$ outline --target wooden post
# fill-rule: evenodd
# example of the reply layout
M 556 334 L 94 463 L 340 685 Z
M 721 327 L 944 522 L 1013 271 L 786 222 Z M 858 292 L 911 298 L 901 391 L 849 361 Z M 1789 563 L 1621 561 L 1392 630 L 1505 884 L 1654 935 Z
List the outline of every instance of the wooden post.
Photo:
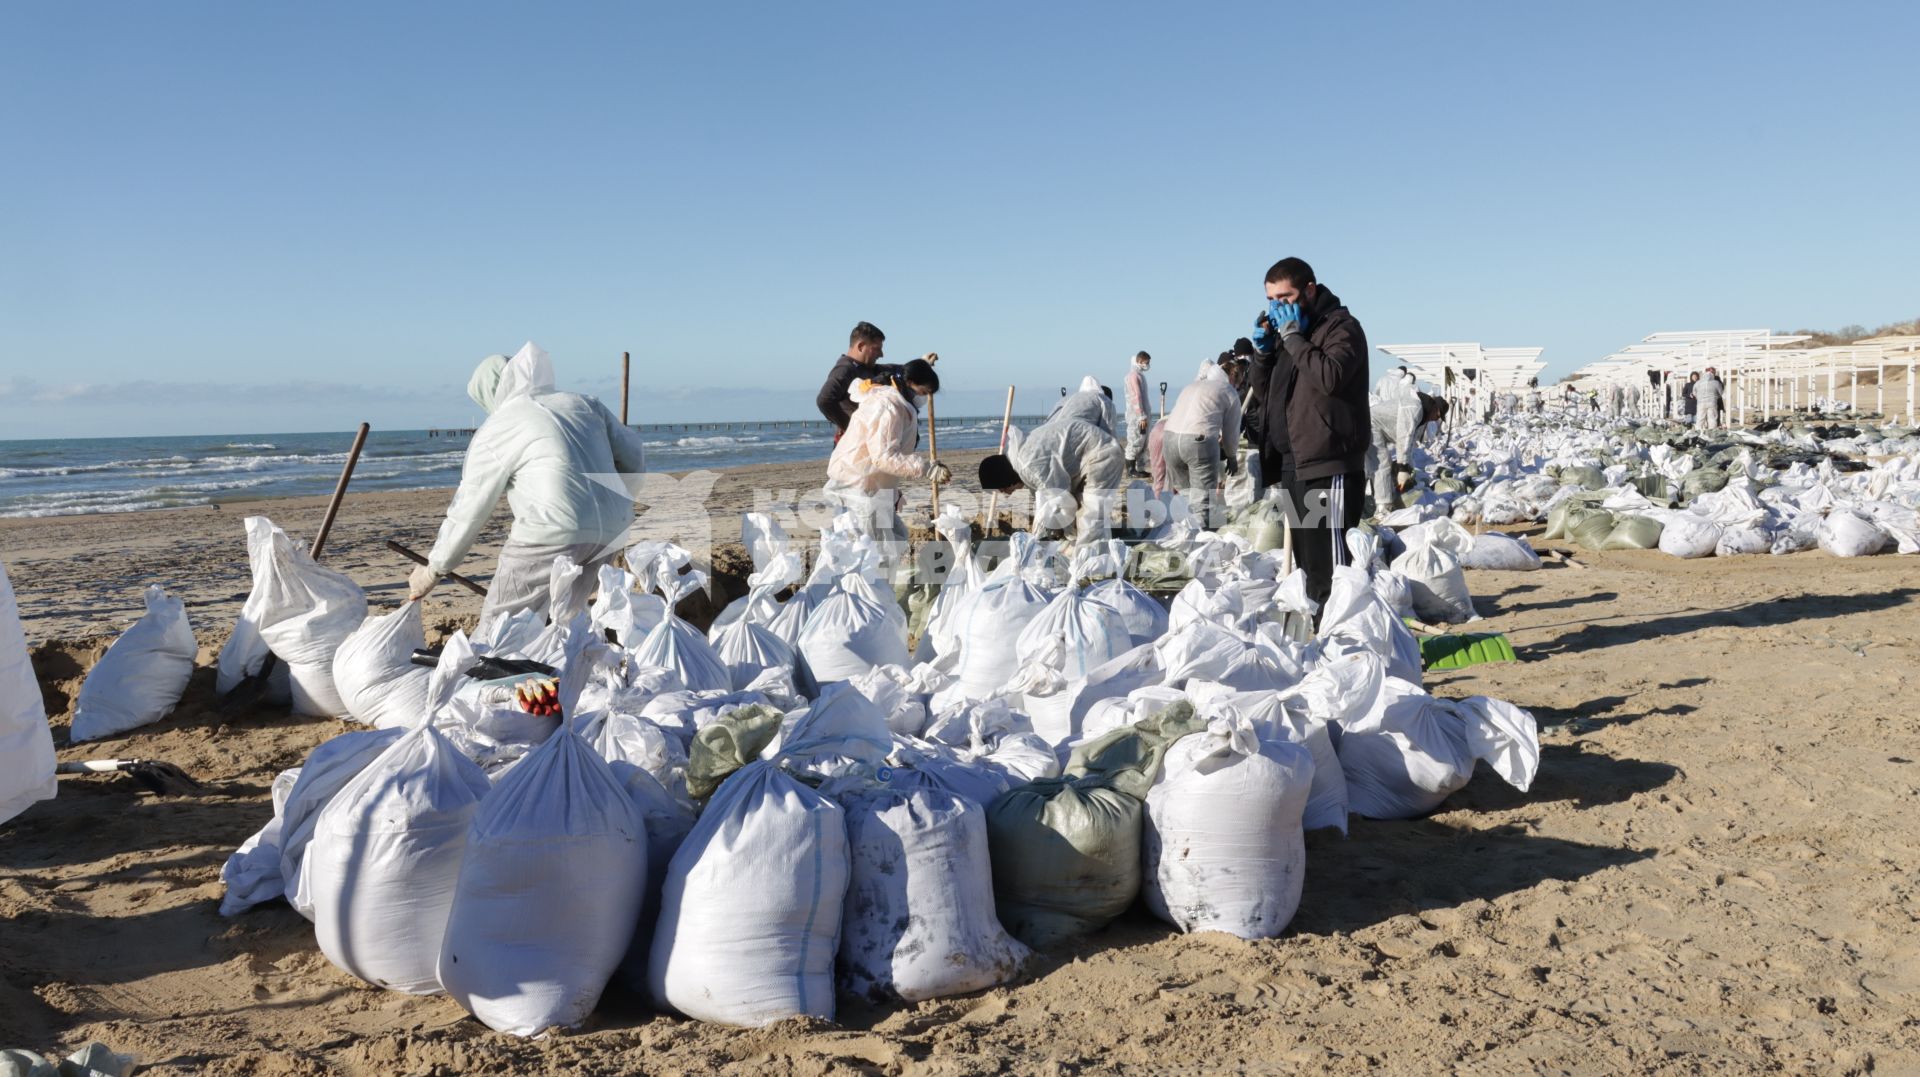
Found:
M 620 421 L 623 426 L 628 424 L 629 377 L 630 371 L 630 353 L 623 351 L 622 356 L 621 400 L 620 415 Z
M 1000 434 L 997 451 L 1001 454 L 1005 454 L 1010 424 L 1011 414 L 1015 396 L 1015 387 L 1010 385 L 1007 391 L 1002 430 Z M 986 514 L 983 524 L 983 536 L 990 532 L 997 515 L 997 506 L 998 490 L 991 492 Z
M 931 464 L 938 465 L 937 426 L 934 395 L 927 398 L 928 422 L 930 449 L 929 456 Z M 939 514 L 939 483 L 936 476 L 931 483 L 931 515 L 936 519 Z M 936 366 L 939 358 L 937 353 L 929 352 L 922 358 L 931 366 Z

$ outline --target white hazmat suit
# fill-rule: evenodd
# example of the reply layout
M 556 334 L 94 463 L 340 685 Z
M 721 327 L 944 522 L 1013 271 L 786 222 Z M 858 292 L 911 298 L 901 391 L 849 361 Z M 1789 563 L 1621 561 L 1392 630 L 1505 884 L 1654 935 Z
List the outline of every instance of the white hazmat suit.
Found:
M 1240 397 L 1216 362 L 1203 363 L 1195 380 L 1182 390 L 1168 418 L 1162 442 L 1170 484 L 1188 498 L 1191 507 L 1206 520 L 1212 521 L 1211 511 L 1221 480 L 1225 455 L 1238 453 L 1242 406 Z
M 917 479 L 927 473 L 927 462 L 914 452 L 918 442 L 918 413 L 894 386 L 856 380 L 849 395 L 858 404 L 846 431 L 836 445 L 827 465 L 829 481 L 824 490 L 831 502 L 851 510 L 863 530 L 895 558 L 906 551 L 909 537 L 907 526 L 899 511 L 901 500 L 898 486 L 901 479 Z
M 595 398 L 555 390 L 553 367 L 545 351 L 529 342 L 510 360 L 494 355 L 482 361 L 469 383 L 469 395 L 489 414 L 470 442 L 460 482 L 428 559 L 428 570 L 438 578 L 453 570 L 471 549 L 504 492 L 514 520 L 483 605 L 480 624 L 483 629 L 500 615 L 537 607 L 547 601 L 551 565 L 563 553 L 584 567 L 574 598 L 584 601 L 597 579 L 597 570 L 627 543 L 634 518 L 633 497 L 624 478 L 645 470 L 642 439 Z
M 1395 461 L 1409 462 L 1412 447 L 1424 422 L 1425 406 L 1416 387 L 1415 381 L 1406 371 L 1395 369 L 1381 378 L 1369 396 L 1372 436 L 1367 461 L 1372 481 L 1372 491 L 1377 513 L 1384 514 L 1398 507 L 1398 493 L 1394 475 Z
M 1064 526 L 1064 521 L 1047 509 L 1064 505 L 1063 497 L 1077 501 L 1076 542 L 1081 545 L 1105 539 L 1109 533 L 1109 517 L 1123 478 L 1124 460 L 1122 444 L 1101 427 L 1078 419 L 1057 416 L 1029 433 L 1009 457 L 1015 472 L 1035 497 L 1037 527 Z

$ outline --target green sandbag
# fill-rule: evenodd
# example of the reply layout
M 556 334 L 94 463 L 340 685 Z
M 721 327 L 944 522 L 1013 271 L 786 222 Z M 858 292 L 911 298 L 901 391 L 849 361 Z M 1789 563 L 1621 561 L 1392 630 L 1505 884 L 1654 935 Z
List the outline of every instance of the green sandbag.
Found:
M 1684 499 L 1690 500 L 1702 494 L 1717 492 L 1725 488 L 1730 480 L 1730 476 L 1726 470 L 1718 468 L 1706 468 L 1693 470 L 1685 476 L 1681 483 L 1681 494 Z
M 915 646 L 925 633 L 932 614 L 935 603 L 944 584 L 921 583 L 896 586 L 896 597 L 907 615 L 909 648 Z
M 696 733 L 690 746 L 686 778 L 688 793 L 696 800 L 706 800 L 727 777 L 761 754 L 779 731 L 784 715 L 776 707 L 754 704 L 732 711 Z
M 1159 774 L 1165 752 L 1179 738 L 1206 729 L 1206 722 L 1196 714 L 1190 702 L 1177 702 L 1138 721 L 1075 746 L 1064 769 L 1068 777 L 1104 775 L 1111 786 L 1143 800 Z
M 1565 527 L 1568 514 L 1576 503 L 1571 500 L 1562 500 L 1551 506 L 1547 514 L 1546 528 L 1541 538 L 1547 540 L 1561 540 L 1565 538 Z
M 1564 538 L 1590 550 L 1597 550 L 1618 521 L 1614 514 L 1607 510 L 1590 508 L 1569 510 Z
M 1103 927 L 1131 907 L 1141 886 L 1143 801 L 1113 788 L 1104 774 L 1083 777 L 1040 779 L 999 796 L 986 812 L 996 912 L 1002 925 L 1023 942 L 1039 949 Z
M 1507 637 L 1499 633 L 1461 633 L 1422 637 L 1419 642 L 1424 666 L 1429 670 L 1454 670 L 1487 663 L 1517 661 L 1517 655 Z
M 1135 545 L 1129 552 L 1125 573 L 1126 580 L 1145 591 L 1178 591 L 1194 578 L 1190 560 L 1185 551 L 1149 544 Z
M 1615 526 L 1598 547 L 1602 550 L 1645 550 L 1657 548 L 1664 525 L 1659 520 L 1645 516 L 1628 514 L 1621 516 Z
M 1435 478 L 1431 484 L 1433 492 L 1442 494 L 1451 493 L 1468 493 L 1471 488 L 1470 484 L 1462 480 L 1453 478 Z
M 1280 548 L 1284 543 L 1284 509 L 1278 502 L 1262 499 L 1244 506 L 1229 523 L 1220 528 L 1222 532 L 1235 534 L 1246 539 L 1256 551 L 1264 552 Z
M 1569 465 L 1558 468 L 1554 476 L 1556 480 L 1563 485 L 1577 486 L 1588 491 L 1603 489 L 1607 484 L 1605 476 L 1600 468 L 1589 465 Z
M 1653 473 L 1644 473 L 1631 478 L 1631 485 L 1643 496 L 1651 500 L 1667 500 L 1671 497 L 1668 480 L 1664 476 Z

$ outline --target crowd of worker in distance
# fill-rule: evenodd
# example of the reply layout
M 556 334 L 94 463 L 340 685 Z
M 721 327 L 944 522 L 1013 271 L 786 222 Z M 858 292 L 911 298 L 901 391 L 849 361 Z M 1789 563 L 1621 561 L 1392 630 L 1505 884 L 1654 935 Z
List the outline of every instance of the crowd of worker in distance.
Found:
M 1037 526 L 1053 523 L 1083 544 L 1109 537 L 1121 493 L 1131 480 L 1148 479 L 1157 492 L 1176 491 L 1208 527 L 1226 522 L 1222 485 L 1236 477 L 1288 505 L 1296 564 L 1306 572 L 1309 598 L 1326 600 L 1334 567 L 1347 558 L 1346 530 L 1359 525 L 1370 499 L 1379 513 L 1397 506 L 1398 477 L 1416 437 L 1446 416 L 1446 402 L 1418 391 L 1404 368 L 1371 385 L 1366 335 L 1356 315 L 1297 257 L 1270 266 L 1263 280 L 1265 301 L 1248 334 L 1201 368 L 1159 420 L 1148 407 L 1149 353 L 1137 352 L 1123 381 L 1123 402 L 1091 375 L 1062 399 L 1040 425 L 979 464 L 981 490 L 1009 494 L 1033 491 Z M 634 520 L 632 495 L 613 476 L 638 474 L 645 467 L 640 437 L 593 397 L 558 390 L 546 354 L 531 343 L 513 357 L 485 358 L 469 382 L 469 396 L 489 414 L 472 438 L 460 483 L 427 561 L 409 579 L 410 597 L 421 599 L 465 558 L 503 494 L 514 518 L 483 608 L 481 622 L 546 602 L 549 566 L 563 554 L 585 567 L 576 586 L 591 590 L 599 567 L 618 554 Z M 920 408 L 941 389 L 933 355 L 899 364 L 883 363 L 885 334 L 861 321 L 819 392 L 816 405 L 835 430 L 823 493 L 893 558 L 908 551 L 901 482 L 950 480 L 946 467 L 920 451 Z

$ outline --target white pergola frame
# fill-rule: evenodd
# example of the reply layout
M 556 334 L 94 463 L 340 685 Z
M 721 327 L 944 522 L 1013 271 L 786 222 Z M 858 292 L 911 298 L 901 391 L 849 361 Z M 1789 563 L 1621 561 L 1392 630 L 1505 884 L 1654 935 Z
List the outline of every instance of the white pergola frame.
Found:
M 1576 371 L 1573 376 L 1605 384 L 1649 385 L 1648 372 L 1662 373 L 1663 395 L 1652 398 L 1662 416 L 1671 413 L 1677 387 L 1690 373 L 1714 366 L 1727 384 L 1729 415 L 1744 424 L 1756 410 L 1762 418 L 1812 404 L 1824 376 L 1827 400 L 1837 400 L 1840 374 L 1849 374 L 1851 408 L 1858 411 L 1860 374 L 1874 370 L 1877 380 L 1876 411 L 1886 417 L 1885 371 L 1892 366 L 1907 369 L 1906 417 L 1910 424 L 1920 420 L 1914 373 L 1920 362 L 1920 336 L 1874 338 L 1847 345 L 1819 348 L 1793 348 L 1811 338 L 1803 335 L 1780 335 L 1766 329 L 1659 332 Z
M 1379 345 L 1377 349 L 1404 364 L 1455 407 L 1477 394 L 1525 390 L 1546 364 L 1538 359 L 1544 349 L 1537 347 L 1505 347 L 1487 348 L 1477 342 Z M 1468 381 L 1464 376 L 1465 371 L 1474 371 L 1474 381 Z

